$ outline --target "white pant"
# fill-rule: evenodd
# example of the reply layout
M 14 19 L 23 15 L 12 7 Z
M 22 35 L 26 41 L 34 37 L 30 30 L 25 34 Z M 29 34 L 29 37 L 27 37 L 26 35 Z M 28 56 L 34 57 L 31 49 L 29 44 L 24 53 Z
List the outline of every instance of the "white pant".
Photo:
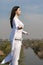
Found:
M 17 40 L 13 40 L 11 43 L 12 50 L 11 48 L 11 53 L 7 54 L 9 55 L 4 58 L 6 59 L 2 59 L 4 60 L 0 63 L 3 64 L 8 63 L 6 62 L 13 61 L 11 62 L 12 64 L 13 65 L 18 65 L 18 61 L 20 56 L 20 52 L 22 43 L 22 41 Z

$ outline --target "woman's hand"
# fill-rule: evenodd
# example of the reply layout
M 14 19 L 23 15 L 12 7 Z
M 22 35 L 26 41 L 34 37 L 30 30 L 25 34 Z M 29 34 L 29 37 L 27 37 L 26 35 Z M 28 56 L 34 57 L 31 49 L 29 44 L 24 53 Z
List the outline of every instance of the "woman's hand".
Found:
M 26 34 L 29 35 L 31 34 L 27 32 Z
M 21 25 L 20 27 L 19 25 L 18 30 L 22 29 Z

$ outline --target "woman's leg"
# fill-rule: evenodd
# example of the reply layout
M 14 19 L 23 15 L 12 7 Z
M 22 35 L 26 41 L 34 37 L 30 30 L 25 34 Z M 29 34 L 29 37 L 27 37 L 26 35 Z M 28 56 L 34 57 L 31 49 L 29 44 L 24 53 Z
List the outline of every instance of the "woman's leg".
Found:
M 15 44 L 13 54 L 12 61 L 12 65 L 18 65 L 18 61 L 20 56 L 21 44 L 22 44 L 21 41 L 15 40 Z

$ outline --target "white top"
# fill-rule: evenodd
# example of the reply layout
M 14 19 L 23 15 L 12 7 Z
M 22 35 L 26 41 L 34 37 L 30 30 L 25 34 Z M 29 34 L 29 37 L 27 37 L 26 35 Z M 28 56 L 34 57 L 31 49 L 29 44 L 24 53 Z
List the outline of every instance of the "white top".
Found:
M 16 39 L 14 38 L 19 39 L 24 39 L 22 37 L 22 33 L 27 34 L 27 32 L 22 29 L 18 30 L 18 26 L 22 26 L 22 28 L 24 28 L 24 24 L 21 22 L 23 21 L 21 21 L 15 16 L 13 19 L 13 28 L 10 34 L 10 39 L 9 37 L 10 41 Z

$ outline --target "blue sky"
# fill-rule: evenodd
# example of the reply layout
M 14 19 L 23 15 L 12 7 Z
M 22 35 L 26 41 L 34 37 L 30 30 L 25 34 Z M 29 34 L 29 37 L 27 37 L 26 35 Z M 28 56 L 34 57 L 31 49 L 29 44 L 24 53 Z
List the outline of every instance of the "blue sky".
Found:
M 19 5 L 22 11 L 22 16 L 21 14 L 20 18 L 23 22 L 25 26 L 24 30 L 26 30 L 26 31 L 31 33 L 32 34 L 26 37 L 31 39 L 32 38 L 36 39 L 37 38 L 41 39 L 39 38 L 43 38 L 43 28 L 42 30 L 43 26 L 42 23 L 43 25 L 43 0 L 0 0 L 0 38 L 9 38 L 9 37 L 11 30 L 9 20 L 11 10 L 13 6 L 18 5 Z M 25 39 L 26 34 L 24 37 Z M 28 31 L 28 29 L 29 29 L 29 30 Z
M 0 17 L 3 16 L 5 16 L 7 17 L 9 13 L 10 9 L 15 5 L 20 5 L 21 9 L 22 7 L 23 13 L 36 13 L 43 14 L 43 0 L 37 0 L 39 1 L 35 0 L 24 0 L 26 1 L 22 0 L 6 0 L 8 1 L 4 0 L 5 1 L 1 0 L 0 1 L 0 12 L 1 16 Z M 7 16 L 6 16 L 6 15 L 7 15 Z

